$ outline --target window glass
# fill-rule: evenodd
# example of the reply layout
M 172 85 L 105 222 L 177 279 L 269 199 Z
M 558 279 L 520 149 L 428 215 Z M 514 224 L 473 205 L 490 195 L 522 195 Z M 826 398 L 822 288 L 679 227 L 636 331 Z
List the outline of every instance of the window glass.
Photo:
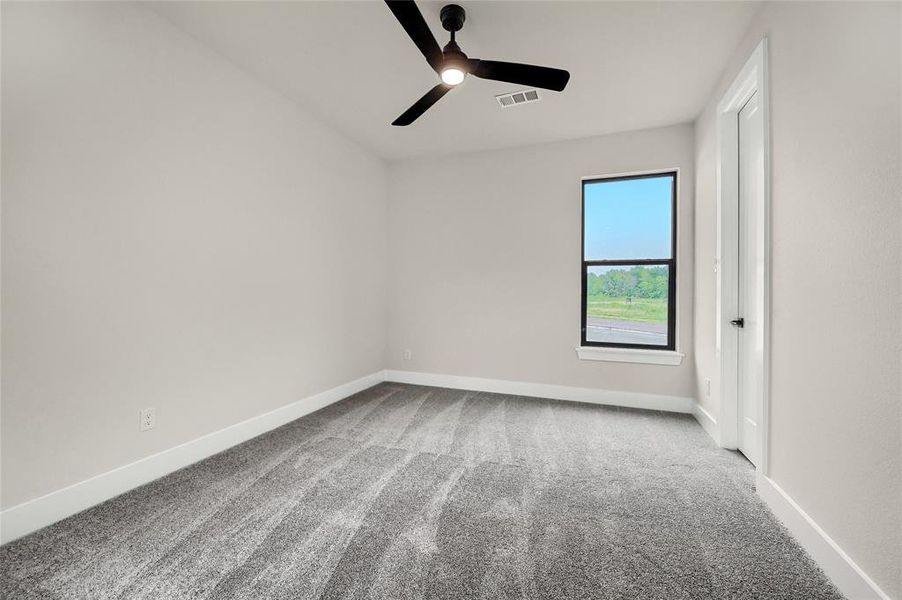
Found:
M 587 275 L 586 340 L 593 342 L 650 345 L 666 347 L 668 343 L 669 266 L 663 265 L 648 266 L 589 266 Z
M 637 179 L 600 180 L 586 183 L 584 187 L 585 260 L 610 259 L 669 258 L 671 253 L 672 209 L 672 175 L 659 177 L 645 177 Z
M 656 174 L 583 180 L 583 209 L 582 314 L 581 345 L 675 350 L 675 315 L 674 304 L 676 264 L 674 250 L 676 173 Z

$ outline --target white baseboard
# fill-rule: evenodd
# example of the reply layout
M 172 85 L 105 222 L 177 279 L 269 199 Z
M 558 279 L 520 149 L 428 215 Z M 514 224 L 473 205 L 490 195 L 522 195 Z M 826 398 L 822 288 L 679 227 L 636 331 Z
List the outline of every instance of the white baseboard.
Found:
M 703 429 L 705 430 L 718 446 L 720 446 L 720 437 L 716 419 L 698 402 L 693 402 L 692 413 Z
M 890 596 L 883 591 L 802 508 L 775 482 L 758 472 L 756 479 L 758 493 L 771 510 L 821 568 L 841 592 L 850 600 L 891 600 Z
M 463 376 L 437 374 L 409 371 L 387 370 L 385 376 L 386 380 L 402 383 L 516 395 L 616 406 L 684 413 L 691 413 L 694 402 L 691 398 L 674 396 L 567 386 L 561 385 L 532 383 Z
M 0 513 L 0 543 L 11 541 L 142 485 L 255 437 L 379 383 L 384 380 L 384 370 L 373 373 L 193 440 L 5 510 Z

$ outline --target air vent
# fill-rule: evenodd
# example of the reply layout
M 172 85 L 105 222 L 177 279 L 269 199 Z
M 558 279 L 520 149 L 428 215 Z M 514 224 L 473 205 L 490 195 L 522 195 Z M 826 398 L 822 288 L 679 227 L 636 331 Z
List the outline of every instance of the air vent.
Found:
M 537 89 L 529 89 L 508 94 L 498 95 L 496 99 L 502 108 L 507 108 L 522 104 L 539 101 L 541 98 Z

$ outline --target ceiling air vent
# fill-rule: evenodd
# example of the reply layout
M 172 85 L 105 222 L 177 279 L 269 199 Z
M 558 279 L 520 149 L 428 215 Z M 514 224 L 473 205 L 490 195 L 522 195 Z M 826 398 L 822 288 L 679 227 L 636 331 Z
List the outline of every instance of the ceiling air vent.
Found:
M 530 89 L 507 94 L 499 95 L 495 97 L 499 104 L 503 108 L 507 108 L 522 104 L 539 101 L 541 98 L 537 89 Z

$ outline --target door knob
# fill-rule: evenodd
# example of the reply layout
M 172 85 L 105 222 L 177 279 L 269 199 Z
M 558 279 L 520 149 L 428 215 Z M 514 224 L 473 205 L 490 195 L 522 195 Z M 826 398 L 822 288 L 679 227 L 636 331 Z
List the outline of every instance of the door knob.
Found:
M 741 317 L 730 321 L 730 324 L 738 328 L 743 328 L 744 326 L 744 318 Z

